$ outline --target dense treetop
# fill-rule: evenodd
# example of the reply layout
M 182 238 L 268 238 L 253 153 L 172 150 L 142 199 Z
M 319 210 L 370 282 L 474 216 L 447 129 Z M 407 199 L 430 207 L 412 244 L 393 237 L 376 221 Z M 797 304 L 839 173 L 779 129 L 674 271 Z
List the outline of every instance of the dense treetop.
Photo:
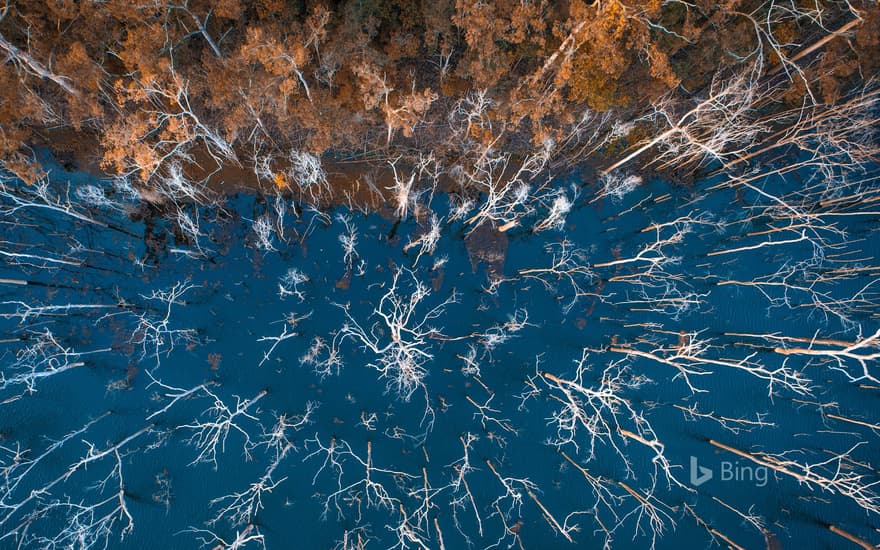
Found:
M 285 162 L 290 151 L 360 153 L 367 157 L 392 158 L 430 149 L 436 156 L 457 158 L 487 147 L 517 152 L 553 145 L 569 161 L 582 160 L 585 127 L 620 120 L 614 136 L 623 145 L 639 140 L 647 130 L 632 122 L 662 98 L 672 95 L 685 99 L 703 94 L 717 75 L 752 66 L 756 82 L 785 81 L 785 91 L 762 108 L 833 102 L 876 73 L 880 15 L 876 2 L 829 2 L 732 0 L 718 3 L 645 0 L 555 1 L 392 0 L 347 2 L 202 0 L 8 1 L 0 23 L 0 47 L 5 57 L 0 69 L 0 155 L 6 168 L 29 178 L 37 173 L 29 146 L 49 143 L 58 150 L 73 141 L 90 152 L 104 172 L 147 182 L 173 164 L 211 157 L 218 163 L 250 167 Z M 278 174 L 269 180 L 282 187 L 289 183 Z

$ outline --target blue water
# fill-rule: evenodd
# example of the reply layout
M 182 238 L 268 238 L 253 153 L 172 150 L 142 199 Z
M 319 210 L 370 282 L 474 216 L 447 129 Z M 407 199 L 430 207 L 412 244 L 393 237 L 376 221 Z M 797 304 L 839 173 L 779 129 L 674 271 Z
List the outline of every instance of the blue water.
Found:
M 86 223 L 59 212 L 30 208 L 3 215 L 3 249 L 82 263 L 78 266 L 35 260 L 28 266 L 5 258 L 0 277 L 32 284 L 0 284 L 0 367 L 7 381 L 28 368 L 24 352 L 49 331 L 69 356 L 46 344 L 31 363 L 42 373 L 81 360 L 84 364 L 27 385 L 7 383 L 0 396 L 0 461 L 5 474 L 0 510 L 1 547 L 189 548 L 230 544 L 238 536 L 254 538 L 247 547 L 296 548 L 368 547 L 481 547 L 580 548 L 709 547 L 729 540 L 743 547 L 838 548 L 850 544 L 827 528 L 830 524 L 873 543 L 880 542 L 878 515 L 847 496 L 773 472 L 761 483 L 758 465 L 709 443 L 711 439 L 754 455 L 787 453 L 793 462 L 818 464 L 851 449 L 841 471 L 859 474 L 869 496 L 877 493 L 877 431 L 824 413 L 877 425 L 877 385 L 851 381 L 831 363 L 774 353 L 768 341 L 729 333 L 852 340 L 875 333 L 879 319 L 869 304 L 842 320 L 811 307 L 803 291 L 791 291 L 787 305 L 781 292 L 718 282 L 759 280 L 787 263 L 814 258 L 815 248 L 805 241 L 720 255 L 708 253 L 798 237 L 797 231 L 747 236 L 768 229 L 767 218 L 745 219 L 768 199 L 748 191 L 710 190 L 715 180 L 687 188 L 653 180 L 618 201 L 596 198 L 592 185 L 582 188 L 563 229 L 536 233 L 520 228 L 509 231 L 501 273 L 469 256 L 464 222 L 449 223 L 446 197 L 437 195 L 429 207 L 444 219 L 438 249 L 415 262 L 417 249 L 403 249 L 424 231 L 417 220 L 338 210 L 320 213 L 285 204 L 285 239 L 273 235 L 274 252 L 257 247 L 251 221 L 275 213 L 273 199 L 242 195 L 199 212 L 202 256 L 182 253 L 195 243 L 163 236 L 158 247 L 144 244 L 145 224 L 122 213 L 72 202 L 102 224 Z M 419 282 L 430 292 L 414 309 L 409 327 L 439 306 L 422 343 L 426 376 L 407 401 L 376 369 L 380 357 L 355 338 L 339 338 L 353 319 L 381 346 L 394 342 L 376 312 L 396 275 L 399 297 L 406 304 Z M 564 279 L 523 277 L 519 271 L 548 267 L 564 238 L 589 266 L 635 256 L 658 235 L 642 229 L 684 216 L 702 217 L 681 240 L 661 249 L 676 258 L 645 288 L 622 280 L 643 263 L 593 268 L 594 276 L 577 278 L 583 297 Z M 617 376 L 614 409 L 601 409 L 610 430 L 592 445 L 582 426 L 565 445 L 551 445 L 566 395 L 541 373 L 572 381 L 582 358 L 581 386 L 594 389 Z M 681 332 L 712 342 L 702 357 L 802 372 L 810 381 L 809 395 L 791 391 L 734 368 L 703 363 L 688 383 L 672 365 L 621 352 L 620 347 L 669 354 L 688 339 Z M 876 214 L 834 218 L 845 234 L 825 233 L 829 247 L 813 271 L 827 274 L 833 267 L 870 265 L 880 244 Z M 231 495 L 247 491 L 277 461 L 259 509 L 239 523 L 219 514 Z M 211 422 L 215 399 L 229 410 L 260 397 L 235 418 L 211 455 L 199 443 L 199 423 Z M 831 298 L 846 299 L 876 278 L 876 270 L 862 270 L 847 280 L 815 282 L 814 288 Z M 340 362 L 323 375 L 302 359 L 317 337 L 330 345 L 336 338 Z M 26 316 L 17 301 L 33 306 L 101 304 L 108 307 Z M 357 254 L 347 265 L 339 238 L 348 231 L 336 214 L 348 215 L 358 236 Z M 265 445 L 280 415 L 296 424 L 311 402 L 315 407 L 306 424 L 288 427 L 277 446 Z M 675 292 L 699 296 L 699 304 L 684 310 L 650 308 Z M 294 295 L 279 296 L 279 283 L 292 267 L 307 277 Z M 689 407 L 714 417 L 764 422 L 727 429 L 717 420 L 685 414 Z M 662 443 L 668 474 L 651 449 L 620 430 Z M 62 197 L 68 182 L 85 176 L 55 171 L 51 189 Z M 692 456 L 714 478 L 695 487 L 690 477 Z M 512 320 L 524 321 L 528 321 L 498 343 L 486 341 Z M 150 294 L 190 286 L 170 307 Z M 156 326 L 168 315 L 159 338 L 144 343 L 143 319 Z M 766 187 L 782 194 L 799 183 L 770 181 Z M 601 483 L 597 493 L 566 455 Z M 465 439 L 471 468 L 459 482 Z M 462 367 L 473 348 L 480 374 Z M 813 470 L 831 477 L 837 460 Z M 121 471 L 124 503 L 132 519 L 119 512 Z M 508 495 L 492 468 L 509 481 L 514 492 Z M 332 443 L 338 464 L 324 463 Z M 364 482 L 369 444 L 371 485 Z M 295 334 L 269 349 L 283 331 Z M 482 419 L 474 403 L 493 409 Z M 174 228 L 160 219 L 155 234 Z M 184 400 L 173 395 L 201 386 Z M 507 279 L 487 292 L 497 274 Z M 551 525 L 555 520 L 574 542 Z

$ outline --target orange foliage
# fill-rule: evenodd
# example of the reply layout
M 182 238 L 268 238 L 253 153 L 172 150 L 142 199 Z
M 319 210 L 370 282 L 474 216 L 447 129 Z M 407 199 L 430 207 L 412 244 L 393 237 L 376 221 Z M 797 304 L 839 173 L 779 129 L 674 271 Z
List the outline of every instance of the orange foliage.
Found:
M 441 148 L 449 134 L 448 110 L 473 92 L 482 91 L 491 107 L 482 114 L 491 124 L 469 126 L 471 135 L 462 138 L 499 147 L 539 146 L 564 139 L 583 109 L 639 108 L 679 85 L 693 91 L 706 86 L 716 72 L 757 48 L 754 26 L 742 14 L 763 14 L 760 0 L 698 0 L 685 4 L 650 0 L 554 1 L 472 0 L 367 0 L 362 2 L 201 0 L 145 2 L 132 9 L 131 0 L 16 2 L 0 25 L 0 35 L 67 81 L 75 82 L 77 93 L 69 93 L 7 60 L 0 70 L 0 162 L 20 167 L 28 144 L 45 128 L 64 124 L 83 135 L 82 143 L 101 143 L 102 167 L 109 172 L 136 173 L 148 180 L 177 144 L 196 141 L 192 119 L 177 116 L 181 107 L 157 92 L 186 82 L 188 106 L 201 122 L 239 150 L 284 154 L 291 150 L 322 152 L 330 149 L 411 150 L 423 131 Z M 804 66 L 823 98 L 832 101 L 856 78 L 876 75 L 880 58 L 876 54 L 880 23 L 876 2 L 859 7 L 863 23 L 853 31 L 850 42 L 836 38 Z M 822 30 L 790 19 L 770 24 L 770 30 L 780 42 L 806 43 Z M 827 28 L 852 17 L 843 4 L 828 7 L 823 20 Z M 788 88 L 793 101 L 806 90 L 796 81 Z M 779 64 L 768 48 L 764 50 L 768 65 Z M 276 178 L 268 184 L 283 187 L 287 182 Z

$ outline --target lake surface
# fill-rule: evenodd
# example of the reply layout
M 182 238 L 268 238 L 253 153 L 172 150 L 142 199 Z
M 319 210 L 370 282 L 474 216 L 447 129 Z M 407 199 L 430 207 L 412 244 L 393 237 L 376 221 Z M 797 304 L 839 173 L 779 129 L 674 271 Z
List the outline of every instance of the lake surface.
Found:
M 71 211 L 93 219 L 3 200 L 3 250 L 18 253 L 0 265 L 0 364 L 5 382 L 0 398 L 0 464 L 5 475 L 0 510 L 1 547 L 194 548 L 200 544 L 276 548 L 434 547 L 621 548 L 700 548 L 734 543 L 746 548 L 855 548 L 829 526 L 878 544 L 878 389 L 857 361 L 780 352 L 781 348 L 809 348 L 811 338 L 854 343 L 877 332 L 875 255 L 880 248 L 876 213 L 822 218 L 823 230 L 789 227 L 766 216 L 771 198 L 712 179 L 687 186 L 651 181 L 618 199 L 597 197 L 595 186 L 574 176 L 556 183 L 574 205 L 561 227 L 534 232 L 535 218 L 502 234 L 452 220 L 447 196 L 435 195 L 428 208 L 440 218 L 437 249 L 418 256 L 428 210 L 403 220 L 340 209 L 319 213 L 272 197 L 234 196 L 220 207 L 185 210 L 199 224 L 200 240 L 175 239 L 168 220 L 135 221 L 127 213 L 91 204 L 70 191 Z M 83 175 L 55 171 L 50 195 L 66 202 L 67 183 L 102 185 Z M 762 187 L 778 197 L 810 184 L 799 181 L 765 181 Z M 252 226 L 261 218 L 272 227 L 262 248 Z M 341 236 L 358 242 L 347 256 Z M 877 376 L 874 358 L 863 368 Z

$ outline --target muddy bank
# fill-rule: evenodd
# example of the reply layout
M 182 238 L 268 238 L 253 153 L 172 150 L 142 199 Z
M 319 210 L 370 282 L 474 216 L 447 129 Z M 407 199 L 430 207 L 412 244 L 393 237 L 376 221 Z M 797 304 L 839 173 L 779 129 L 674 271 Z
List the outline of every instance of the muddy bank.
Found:
M 206 188 L 218 194 L 227 196 L 239 193 L 253 193 L 271 195 L 282 193 L 289 197 L 323 208 L 345 205 L 355 209 L 391 216 L 395 175 L 388 159 L 374 156 L 367 158 L 357 153 L 338 152 L 321 156 L 321 164 L 326 176 L 327 184 L 317 196 L 305 196 L 288 182 L 272 181 L 259 177 L 255 171 L 251 151 L 235 150 L 239 164 L 227 163 L 219 165 L 201 145 L 188 152 L 192 160 L 182 165 L 185 177 L 194 182 L 205 182 Z M 114 177 L 101 167 L 102 148 L 98 134 L 88 134 L 68 128 L 59 128 L 45 132 L 36 146 L 47 149 L 66 170 L 84 172 L 99 178 Z M 582 186 L 595 179 L 596 167 L 602 164 L 604 155 L 598 154 L 573 166 L 568 164 L 557 169 L 562 177 L 578 172 Z M 441 193 L 463 194 L 474 199 L 479 199 L 480 190 L 465 188 L 444 172 L 437 178 L 435 190 Z M 522 163 L 520 157 L 513 155 L 505 172 L 495 179 L 501 183 L 514 174 Z M 273 160 L 273 171 L 284 174 L 290 167 L 290 160 L 280 157 Z M 412 167 L 402 159 L 397 163 L 399 179 L 409 179 Z M 467 159 L 447 158 L 439 162 L 445 170 Z M 136 186 L 149 190 L 149 182 L 137 182 Z M 549 173 L 541 176 L 542 182 L 551 177 Z M 414 191 L 424 189 L 415 182 Z

